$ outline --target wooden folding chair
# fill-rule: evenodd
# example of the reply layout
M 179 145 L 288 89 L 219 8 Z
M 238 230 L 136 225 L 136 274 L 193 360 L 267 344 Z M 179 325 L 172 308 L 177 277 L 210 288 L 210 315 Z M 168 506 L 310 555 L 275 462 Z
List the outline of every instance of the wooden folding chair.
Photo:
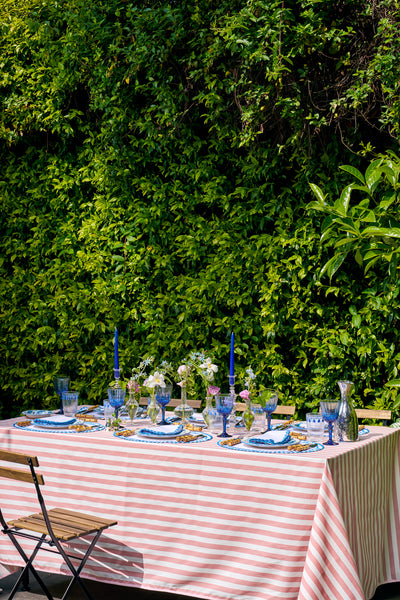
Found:
M 187 404 L 188 405 L 195 409 L 199 409 L 201 406 L 201 400 L 191 399 L 186 400 Z M 166 407 L 167 408 L 173 408 L 179 406 L 182 402 L 182 400 L 178 398 L 172 398 Z M 147 406 L 149 401 L 147 397 L 141 397 L 139 401 L 140 406 Z
M 387 409 L 359 409 L 357 408 L 355 409 L 358 419 L 377 419 L 382 420 L 384 426 L 387 426 L 388 422 L 392 419 L 392 411 Z
M 274 415 L 285 415 L 287 419 L 289 419 L 294 416 L 294 415 L 296 411 L 296 407 L 292 405 L 280 405 L 278 404 L 273 414 Z M 247 404 L 238 402 L 235 406 L 235 409 L 240 412 L 244 411 L 246 407 L 246 405 Z
M 65 600 L 69 594 L 74 583 L 78 583 L 88 600 L 94 600 L 80 576 L 82 570 L 103 531 L 110 526 L 116 525 L 117 521 L 59 508 L 47 509 L 40 488 L 44 483 L 43 476 L 34 470 L 39 464 L 37 457 L 0 449 L 0 460 L 29 466 L 29 469 L 22 470 L 9 466 L 0 466 L 0 476 L 33 484 L 35 488 L 41 512 L 6 522 L 0 507 L 0 521 L 3 533 L 7 535 L 23 559 L 25 564 L 9 596 L 8 600 L 13 598 L 20 583 L 28 580 L 30 573 L 34 576 L 48 600 L 54 600 L 48 589 L 32 564 L 39 550 L 43 550 L 61 555 L 72 574 L 72 578 L 62 598 Z M 95 534 L 83 557 L 67 554 L 62 544 L 88 535 Z M 29 558 L 16 537 L 34 540 L 37 544 Z M 71 559 L 80 561 L 78 569 L 72 564 Z

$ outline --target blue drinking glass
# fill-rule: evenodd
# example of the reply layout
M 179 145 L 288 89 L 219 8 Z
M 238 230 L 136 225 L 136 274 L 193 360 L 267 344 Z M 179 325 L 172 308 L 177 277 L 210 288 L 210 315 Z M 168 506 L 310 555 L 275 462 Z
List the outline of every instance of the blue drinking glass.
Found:
M 325 445 L 337 445 L 337 442 L 333 442 L 333 423 L 337 420 L 339 411 L 339 402 L 335 401 L 328 400 L 326 401 L 321 401 L 320 403 L 321 411 L 323 418 L 327 421 L 328 425 L 328 441 L 324 442 Z
M 172 390 L 172 385 L 168 385 L 166 386 L 156 386 L 156 401 L 161 407 L 162 412 L 162 416 L 161 420 L 157 425 L 166 425 L 170 423 L 165 419 L 165 411 L 166 405 L 170 402 L 171 398 Z
M 54 385 L 55 391 L 59 397 L 60 401 L 60 414 L 63 414 L 62 396 L 63 392 L 68 391 L 70 380 L 69 376 L 63 375 L 58 375 L 54 377 Z
M 272 414 L 276 409 L 278 402 L 278 393 L 276 389 L 267 388 L 261 392 L 260 397 L 260 404 L 262 405 L 263 409 L 267 416 L 267 431 L 271 431 L 271 420 Z
M 126 391 L 124 389 L 116 387 L 108 388 L 107 392 L 108 394 L 108 399 L 112 407 L 115 408 L 115 417 L 118 418 L 119 408 L 124 404 Z
M 231 437 L 226 430 L 228 417 L 232 410 L 234 405 L 235 395 L 215 395 L 216 402 L 216 406 L 218 413 L 222 415 L 223 421 L 223 429 L 222 433 L 217 436 L 219 437 Z

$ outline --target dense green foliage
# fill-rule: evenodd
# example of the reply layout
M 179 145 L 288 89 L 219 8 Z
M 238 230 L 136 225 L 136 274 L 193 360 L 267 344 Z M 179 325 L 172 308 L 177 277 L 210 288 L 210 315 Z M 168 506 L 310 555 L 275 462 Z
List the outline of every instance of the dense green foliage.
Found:
M 205 0 L 174 2 L 150 0 L 21 0 L 16 6 L 9 0 L 0 9 L 0 69 L 1 327 L 3 414 L 16 414 L 22 408 L 55 403 L 51 380 L 56 372 L 69 372 L 83 399 L 100 400 L 112 375 L 113 331 L 118 326 L 122 371 L 126 378 L 145 353 L 179 364 L 191 350 L 207 349 L 219 366 L 218 383 L 227 388 L 230 329 L 236 334 L 238 389 L 246 367 L 252 364 L 260 383 L 278 386 L 283 401 L 312 406 L 328 394 L 338 396 L 337 379 L 350 376 L 356 384 L 356 401 L 360 406 L 391 407 L 396 392 L 384 384 L 397 376 L 400 355 L 395 332 L 399 314 L 397 284 L 376 264 L 365 277 L 358 264 L 345 263 L 333 282 L 317 276 L 331 254 L 320 245 L 320 220 L 305 208 L 311 199 L 310 181 L 337 195 L 346 177 L 337 167 L 346 162 L 363 169 L 375 153 L 398 148 L 400 96 L 399 35 L 400 10 L 397 0 L 302 0 Z

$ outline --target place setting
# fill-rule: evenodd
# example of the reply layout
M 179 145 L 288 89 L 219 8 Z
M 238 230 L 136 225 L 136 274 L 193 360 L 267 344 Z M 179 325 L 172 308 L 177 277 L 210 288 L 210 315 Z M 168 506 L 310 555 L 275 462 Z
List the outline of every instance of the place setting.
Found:
M 16 422 L 13 426 L 18 429 L 23 429 L 27 431 L 54 433 L 88 433 L 100 431 L 105 429 L 104 425 L 95 422 L 87 421 L 64 415 L 57 414 L 45 417 L 29 419 L 29 420 Z
M 85 406 L 80 407 L 81 414 L 79 414 L 78 402 L 79 392 L 74 390 L 65 389 L 60 393 L 61 399 L 61 406 L 60 410 L 35 410 L 25 411 L 21 414 L 29 419 L 16 422 L 13 426 L 17 429 L 22 429 L 27 431 L 53 433 L 65 433 L 69 434 L 98 432 L 105 429 L 105 426 L 99 423 L 94 419 L 90 420 L 85 414 L 89 410 Z M 67 383 L 63 387 L 68 388 Z

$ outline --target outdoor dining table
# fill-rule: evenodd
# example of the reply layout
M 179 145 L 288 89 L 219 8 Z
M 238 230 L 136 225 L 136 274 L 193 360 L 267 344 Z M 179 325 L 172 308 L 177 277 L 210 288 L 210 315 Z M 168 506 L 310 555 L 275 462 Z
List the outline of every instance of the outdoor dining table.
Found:
M 400 580 L 400 516 L 399 429 L 368 425 L 369 432 L 356 442 L 324 447 L 321 451 L 296 453 L 221 446 L 219 437 L 189 443 L 118 437 L 106 429 L 88 433 L 24 430 L 13 426 L 18 420 L 0 421 L 0 448 L 37 455 L 45 482 L 43 491 L 48 507 L 55 505 L 118 519 L 118 525 L 103 535 L 84 570 L 84 577 L 99 581 L 214 600 L 340 600 L 363 600 L 371 598 L 379 585 Z M 23 482 L 2 483 L 0 489 L 0 503 L 7 518 L 38 511 Z M 5 576 L 21 562 L 6 536 L 0 536 L 0 576 Z M 35 558 L 39 570 L 52 573 L 65 573 L 57 555 L 44 552 Z M 82 540 L 73 549 L 78 552 L 87 543 Z

